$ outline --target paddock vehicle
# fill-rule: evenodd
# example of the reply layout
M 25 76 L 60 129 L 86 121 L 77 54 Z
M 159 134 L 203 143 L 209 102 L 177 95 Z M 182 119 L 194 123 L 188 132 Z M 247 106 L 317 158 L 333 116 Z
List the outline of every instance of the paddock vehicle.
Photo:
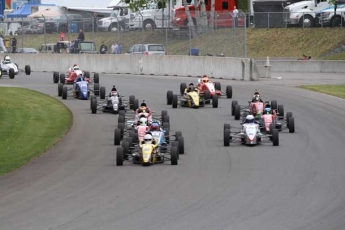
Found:
M 64 85 L 63 83 L 59 83 L 58 86 L 58 96 L 62 96 L 62 99 L 67 99 L 67 96 L 72 96 L 75 98 L 79 99 L 88 100 L 90 96 L 91 92 L 92 93 L 97 96 L 99 95 L 101 99 L 105 99 L 105 87 L 100 87 L 98 83 L 96 84 L 95 82 L 94 86 L 94 90 L 90 89 L 90 84 L 86 81 L 79 81 L 81 82 L 76 82 L 73 86 L 71 85 Z
M 219 82 L 213 82 L 207 79 L 206 81 L 203 77 L 202 79 L 198 79 L 198 83 L 196 87 L 200 92 L 201 95 L 205 95 L 203 96 L 207 99 L 211 99 L 215 94 L 219 96 L 218 97 L 222 96 L 226 96 L 228 98 L 232 98 L 233 91 L 231 85 L 227 85 L 226 87 L 226 91 L 224 92 L 221 91 L 221 83 Z M 183 95 L 185 90 L 187 87 L 186 83 L 181 83 L 180 86 L 180 94 Z
M 99 75 L 98 73 L 94 73 L 93 79 L 90 78 L 90 73 L 89 71 L 85 71 L 78 69 L 69 68 L 68 72 L 59 74 L 59 72 L 53 72 L 53 82 L 56 83 L 70 84 L 74 84 L 75 79 L 81 74 L 84 76 L 89 83 L 99 83 Z M 67 74 L 67 78 L 66 75 Z
M 237 100 L 233 100 L 231 106 L 232 109 L 231 112 L 235 119 L 235 120 L 239 120 L 242 114 L 242 117 L 246 117 L 246 115 L 251 114 L 255 117 L 258 113 L 262 116 L 264 109 L 266 105 L 270 105 L 271 109 L 277 111 L 278 118 L 280 119 L 284 117 L 284 109 L 283 105 L 278 105 L 276 100 L 272 100 L 270 104 L 268 101 L 262 102 L 258 101 L 256 102 L 248 101 L 248 105 L 239 105 Z
M 117 147 L 116 156 L 116 163 L 119 167 L 123 165 L 124 160 L 131 160 L 135 164 L 141 164 L 145 166 L 161 163 L 164 163 L 166 160 L 170 160 L 171 165 L 177 165 L 179 156 L 178 147 L 177 148 L 178 142 L 173 142 L 162 151 L 160 146 L 155 147 L 155 146 L 151 144 L 147 144 L 137 145 L 130 147 L 129 142 L 125 141 L 121 147 Z
M 167 103 L 168 105 L 172 105 L 172 108 L 177 108 L 177 107 L 179 103 L 181 107 L 185 107 L 196 108 L 203 107 L 207 104 L 210 104 L 211 100 L 212 102 L 212 107 L 217 109 L 218 105 L 218 95 L 216 94 L 211 98 L 213 99 L 207 98 L 206 99 L 204 94 L 200 94 L 200 92 L 196 87 L 195 89 L 189 92 L 183 93 L 185 94 L 179 95 L 173 94 L 173 91 L 168 91 L 167 94 Z
M 5 75 L 8 75 L 10 79 L 14 79 L 16 74 L 17 76 L 19 73 L 19 69 L 17 64 L 15 63 L 4 63 L 4 61 L 3 60 L 0 64 L 0 78 Z M 25 65 L 25 73 L 26 75 L 30 75 L 31 73 L 31 69 L 30 65 Z
M 265 134 L 260 132 L 259 124 L 255 123 L 251 123 L 243 124 L 242 122 L 242 126 L 241 128 L 235 127 L 230 126 L 230 124 L 224 124 L 223 135 L 224 146 L 229 146 L 231 142 L 238 142 L 242 144 L 249 145 L 257 145 L 266 142 L 272 142 L 274 147 L 279 145 L 279 133 L 277 129 L 272 129 L 269 133 L 265 133 Z M 240 131 L 235 132 L 231 132 L 231 128 L 236 129 L 240 129 Z
M 115 114 L 119 114 L 120 111 L 124 111 L 132 109 L 135 105 L 134 106 L 134 102 L 130 103 L 130 100 L 129 101 L 125 100 L 123 95 L 119 95 L 116 91 L 116 93 L 113 92 L 108 95 L 108 97 L 104 100 L 97 101 L 97 100 L 96 96 L 91 96 L 90 107 L 91 111 L 94 115 L 98 110 Z M 130 98 L 135 96 L 133 96 L 130 96 Z

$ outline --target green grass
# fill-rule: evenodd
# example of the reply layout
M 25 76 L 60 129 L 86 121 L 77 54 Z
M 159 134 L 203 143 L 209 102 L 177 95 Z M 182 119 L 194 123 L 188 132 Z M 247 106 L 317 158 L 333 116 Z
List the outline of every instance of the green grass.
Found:
M 271 29 L 247 28 L 247 49 L 248 57 L 253 58 L 257 58 L 269 56 L 272 57 L 300 57 L 304 54 L 310 56 L 314 59 L 345 60 L 345 52 L 332 55 L 326 56 L 328 52 L 344 44 L 345 42 L 345 29 L 341 28 L 313 28 L 309 29 L 297 28 L 269 28 Z M 85 33 L 86 40 L 94 40 L 98 48 L 103 40 L 107 46 L 109 51 L 112 43 L 119 40 L 123 46 L 123 51 L 125 51 L 132 45 L 136 43 L 160 43 L 166 46 L 166 39 L 165 30 L 154 30 L 153 32 L 149 31 L 143 33 L 140 31 L 118 32 L 99 32 L 94 34 L 90 32 Z M 213 32 L 201 35 L 191 41 L 192 46 L 200 49 L 200 55 L 206 55 L 214 50 L 216 54 L 223 53 L 227 56 L 233 56 L 233 43 L 231 30 L 227 29 L 220 29 Z M 56 32 L 55 34 L 39 35 L 30 35 L 18 36 L 18 47 L 31 47 L 39 49 L 42 43 L 56 43 L 59 36 Z M 186 55 L 189 48 L 189 40 L 183 40 L 174 38 L 170 32 L 168 35 L 168 44 L 167 49 L 169 54 L 174 55 Z M 243 29 L 238 29 L 238 41 L 244 42 L 244 38 Z M 66 34 L 66 39 L 73 40 L 77 38 L 78 34 L 72 33 Z
M 72 115 L 69 109 L 59 101 L 53 98 L 38 92 L 21 88 L 14 88 L 0 87 L 0 150 L 0 176 L 20 167 L 49 149 L 68 131 L 72 123 Z
M 304 86 L 300 86 L 300 88 L 311 90 L 313 91 L 322 93 L 334 96 L 345 99 L 345 85 L 302 85 Z

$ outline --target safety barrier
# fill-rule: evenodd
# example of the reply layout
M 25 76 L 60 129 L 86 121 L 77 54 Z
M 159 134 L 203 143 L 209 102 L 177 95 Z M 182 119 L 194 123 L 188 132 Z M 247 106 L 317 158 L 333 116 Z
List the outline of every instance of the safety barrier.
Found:
M 212 77 L 217 78 L 239 80 L 247 81 L 254 80 L 259 80 L 259 76 L 256 70 L 254 61 L 250 59 L 246 58 L 216 57 L 202 56 L 184 56 L 166 55 L 162 56 L 154 55 L 119 55 L 107 54 L 103 55 L 85 54 L 76 55 L 70 54 L 11 54 L 11 59 L 21 67 L 29 63 L 33 71 L 44 71 L 51 72 L 53 71 L 64 72 L 75 63 L 81 68 L 92 72 L 122 74 L 147 75 L 187 76 L 199 76 L 206 74 Z M 0 55 L 3 59 L 4 54 Z

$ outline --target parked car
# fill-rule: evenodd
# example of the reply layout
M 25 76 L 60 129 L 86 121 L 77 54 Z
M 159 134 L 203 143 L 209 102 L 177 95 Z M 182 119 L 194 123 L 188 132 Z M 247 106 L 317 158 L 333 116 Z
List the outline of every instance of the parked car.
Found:
M 39 53 L 40 52 L 33 48 L 17 48 L 16 52 L 18 53 L 22 53 L 35 54 Z
M 37 24 L 34 24 L 25 26 L 18 28 L 18 30 L 14 33 L 19 34 L 43 34 L 44 32 L 44 25 L 41 23 Z
M 76 40 L 72 42 L 69 49 L 69 53 L 74 54 L 80 54 L 87 53 L 96 54 L 99 52 L 96 50 L 96 46 L 94 42 L 92 41 L 80 41 Z
M 128 50 L 127 50 L 126 54 L 138 54 L 155 55 L 166 55 L 167 53 L 165 50 L 164 46 L 161 44 L 135 44 Z

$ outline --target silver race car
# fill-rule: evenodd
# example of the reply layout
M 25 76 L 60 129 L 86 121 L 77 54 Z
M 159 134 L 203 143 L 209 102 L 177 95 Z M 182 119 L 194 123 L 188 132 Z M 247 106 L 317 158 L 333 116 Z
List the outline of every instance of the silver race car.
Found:
M 12 63 L 10 58 L 7 54 L 4 58 L 4 60 L 0 62 L 1 67 L 0 70 L 0 78 L 4 75 L 8 75 L 10 79 L 14 79 L 15 75 L 16 75 L 19 73 L 19 69 L 17 64 L 16 63 Z M 25 65 L 25 73 L 26 75 L 30 75 L 31 73 L 31 69 L 29 65 Z

